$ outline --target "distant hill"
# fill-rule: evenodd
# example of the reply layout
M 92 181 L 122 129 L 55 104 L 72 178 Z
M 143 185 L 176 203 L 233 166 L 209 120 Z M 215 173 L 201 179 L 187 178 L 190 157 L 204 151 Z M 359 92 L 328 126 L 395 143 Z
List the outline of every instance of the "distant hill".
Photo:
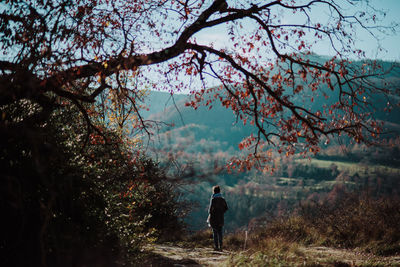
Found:
M 206 139 L 209 141 L 216 141 L 221 142 L 221 148 L 224 149 L 231 147 L 237 148 L 238 143 L 252 132 L 253 128 L 249 126 L 244 126 L 241 121 L 236 122 L 236 118 L 231 110 L 224 107 L 217 101 L 211 109 L 207 107 L 202 106 L 195 110 L 184 105 L 189 100 L 189 95 L 174 95 L 174 102 L 171 98 L 170 94 L 166 93 L 152 91 L 147 100 L 150 105 L 150 111 L 146 114 L 145 118 L 150 120 L 161 121 L 175 125 L 172 127 L 166 127 L 161 132 L 171 131 L 180 132 L 184 135 L 188 134 L 188 130 L 194 130 L 194 134 L 197 140 Z
M 184 94 L 177 94 L 171 95 L 170 93 L 157 91 L 149 91 L 147 96 L 144 99 L 144 103 L 149 110 L 141 110 L 141 114 L 142 114 L 144 118 L 149 119 L 150 116 L 156 114 L 161 114 L 165 112 L 165 110 L 174 105 L 174 102 L 179 102 L 185 99 L 187 99 L 188 95 Z

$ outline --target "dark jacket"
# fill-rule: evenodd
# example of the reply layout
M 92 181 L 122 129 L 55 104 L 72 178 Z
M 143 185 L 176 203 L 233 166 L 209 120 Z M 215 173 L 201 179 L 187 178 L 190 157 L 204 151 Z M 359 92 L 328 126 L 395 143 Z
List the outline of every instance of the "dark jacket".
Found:
M 209 210 L 210 218 L 210 224 L 212 228 L 221 227 L 224 225 L 224 214 L 228 209 L 227 203 L 221 194 L 213 194 L 212 198 L 211 198 Z

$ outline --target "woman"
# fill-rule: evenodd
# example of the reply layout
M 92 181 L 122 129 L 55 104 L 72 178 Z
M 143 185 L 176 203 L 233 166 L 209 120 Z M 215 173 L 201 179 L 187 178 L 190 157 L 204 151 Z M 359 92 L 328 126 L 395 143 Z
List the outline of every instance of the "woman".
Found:
M 228 209 L 227 203 L 220 193 L 220 187 L 217 185 L 213 187 L 213 194 L 210 201 L 208 221 L 213 230 L 214 248 L 216 250 L 222 251 L 222 230 L 224 223 L 224 214 Z

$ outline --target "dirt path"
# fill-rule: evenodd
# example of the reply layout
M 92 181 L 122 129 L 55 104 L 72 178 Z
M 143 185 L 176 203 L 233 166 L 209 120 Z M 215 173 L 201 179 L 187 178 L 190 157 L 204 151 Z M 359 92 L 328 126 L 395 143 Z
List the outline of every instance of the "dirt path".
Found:
M 152 266 L 220 266 L 229 256 L 231 252 L 225 251 L 214 251 L 213 249 L 201 247 L 197 248 L 187 248 L 170 245 L 155 244 L 147 248 L 149 250 L 160 257 Z M 164 261 L 163 265 L 161 261 Z

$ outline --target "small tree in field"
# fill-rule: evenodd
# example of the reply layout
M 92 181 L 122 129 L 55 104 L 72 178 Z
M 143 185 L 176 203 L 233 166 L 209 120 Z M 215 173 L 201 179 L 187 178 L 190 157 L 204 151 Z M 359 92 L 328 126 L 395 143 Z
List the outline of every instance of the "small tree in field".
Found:
M 121 117 L 113 120 L 121 126 L 130 118 L 126 113 L 133 114 L 140 128 L 148 130 L 148 125 L 139 114 L 142 85 L 150 85 L 149 76 L 158 77 L 156 87 L 176 92 L 185 88 L 192 88 L 194 99 L 187 104 L 196 108 L 203 100 L 207 106 L 216 100 L 232 110 L 244 124 L 248 122 L 256 127 L 257 133 L 243 141 L 239 146 L 254 148 L 248 158 L 235 162 L 243 168 L 265 163 L 272 155 L 268 145 L 273 144 L 284 154 L 316 152 L 321 138 L 345 134 L 357 142 L 367 142 L 381 133 L 381 125 L 368 115 L 372 110 L 369 96 L 379 93 L 389 96 L 388 85 L 381 81 L 384 73 L 374 61 L 352 66 L 349 56 L 362 58 L 365 54 L 355 46 L 355 31 L 365 31 L 372 35 L 381 30 L 393 30 L 392 26 L 380 27 L 377 22 L 382 13 L 371 8 L 350 14 L 345 9 L 352 5 L 355 11 L 360 1 L 227 1 L 223 0 L 179 1 L 171 0 L 149 1 L 113 1 L 105 0 L 83 1 L 19 1 L 9 0 L 1 3 L 0 26 L 0 90 L 1 108 L 21 99 L 29 99 L 40 106 L 40 112 L 23 120 L 9 119 L 3 111 L 0 128 L 12 135 L 22 125 L 27 125 L 33 121 L 47 122 L 50 111 L 67 103 L 77 106 L 84 115 L 89 131 L 99 131 L 92 122 L 92 111 L 85 108 L 85 103 L 95 103 L 102 106 L 103 110 L 111 107 Z M 231 43 L 222 49 L 197 40 L 199 34 L 225 25 Z M 321 42 L 335 52 L 335 56 L 323 62 L 314 60 L 309 51 L 316 42 Z M 333 104 L 305 108 L 298 99 L 311 104 L 318 94 L 335 100 Z M 212 99 L 204 99 L 210 78 L 219 80 L 221 87 L 212 89 Z M 203 88 L 193 88 L 191 82 L 197 79 Z M 146 67 L 147 75 L 138 73 L 138 67 Z M 318 17 L 321 12 L 328 15 Z M 108 98 L 113 104 L 104 101 Z

